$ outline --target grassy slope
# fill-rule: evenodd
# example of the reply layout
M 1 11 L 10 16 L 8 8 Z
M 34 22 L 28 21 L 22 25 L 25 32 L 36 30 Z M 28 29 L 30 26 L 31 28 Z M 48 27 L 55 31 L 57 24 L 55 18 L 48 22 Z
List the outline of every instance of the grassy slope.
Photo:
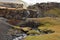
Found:
M 55 31 L 55 33 L 50 34 L 46 34 L 38 36 L 29 36 L 24 39 L 27 40 L 60 40 L 60 19 L 58 18 L 53 18 L 55 19 L 47 17 L 45 18 L 39 18 L 34 21 L 40 21 L 38 22 L 45 24 L 41 26 L 38 27 L 46 27 L 47 28 Z
M 46 14 L 53 15 L 54 17 L 54 15 L 58 17 L 60 17 L 60 8 L 53 8 L 55 9 L 51 9 L 44 12 L 44 14 Z
M 60 40 L 60 35 L 58 34 L 48 34 L 46 35 L 35 36 L 29 36 L 24 40 Z

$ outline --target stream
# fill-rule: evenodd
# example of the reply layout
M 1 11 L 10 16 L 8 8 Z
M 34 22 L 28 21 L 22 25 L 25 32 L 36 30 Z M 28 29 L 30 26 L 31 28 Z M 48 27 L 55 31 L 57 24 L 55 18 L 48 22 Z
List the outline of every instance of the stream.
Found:
M 17 36 L 12 40 L 22 40 L 28 35 L 24 34 L 17 34 Z

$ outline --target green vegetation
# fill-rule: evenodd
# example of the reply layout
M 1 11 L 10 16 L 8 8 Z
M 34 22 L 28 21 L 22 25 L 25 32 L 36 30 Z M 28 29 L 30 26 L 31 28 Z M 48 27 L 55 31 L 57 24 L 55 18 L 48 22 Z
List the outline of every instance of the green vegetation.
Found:
M 39 34 L 41 33 L 35 30 L 29 30 L 31 31 L 27 32 L 27 34 L 31 34 L 36 35 L 34 34 Z
M 55 9 L 51 9 L 44 12 L 45 15 L 55 17 L 60 17 L 60 8 L 53 8 Z
M 31 28 L 27 27 L 23 27 L 25 28 L 22 28 L 22 30 L 26 31 L 30 31 Z
M 47 17 L 43 18 L 36 19 L 36 21 L 40 20 L 38 21 L 44 25 L 38 26 L 39 31 L 40 30 L 43 30 L 45 33 L 45 29 L 46 31 L 51 30 L 51 32 L 56 31 L 54 33 L 46 34 L 39 35 L 35 36 L 37 35 L 33 36 L 28 36 L 23 40 L 60 40 L 60 30 L 59 32 L 60 28 L 60 18 L 55 18 Z M 28 33 L 32 34 L 33 33 L 37 33 L 35 31 L 31 31 Z M 41 33 L 40 32 L 40 34 L 41 34 Z
M 24 40 L 60 40 L 60 35 L 54 34 L 47 34 L 49 35 L 45 35 L 35 36 L 30 36 L 26 37 L 26 39 Z

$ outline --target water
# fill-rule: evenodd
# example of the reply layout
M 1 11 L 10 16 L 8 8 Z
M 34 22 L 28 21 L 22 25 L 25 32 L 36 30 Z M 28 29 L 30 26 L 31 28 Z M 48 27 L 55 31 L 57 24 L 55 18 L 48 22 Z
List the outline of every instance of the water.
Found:
M 23 15 L 24 15 L 22 19 L 25 19 L 29 17 L 30 13 L 30 12 L 31 11 L 28 10 L 24 11 Z
M 20 36 L 13 39 L 14 40 L 22 40 L 28 35 L 24 34 L 20 34 Z M 19 34 L 18 33 L 18 35 L 19 35 Z
M 30 14 L 30 11 L 28 10 L 27 9 L 27 15 L 26 17 L 27 19 Z

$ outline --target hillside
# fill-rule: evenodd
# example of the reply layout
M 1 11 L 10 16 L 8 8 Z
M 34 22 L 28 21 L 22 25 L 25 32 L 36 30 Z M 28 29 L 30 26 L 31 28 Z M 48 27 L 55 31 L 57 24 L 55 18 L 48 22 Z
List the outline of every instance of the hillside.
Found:
M 41 23 L 43 23 L 43 25 L 39 26 L 38 29 L 43 30 L 44 30 L 48 29 L 49 31 L 49 29 L 56 32 L 53 33 L 43 34 L 40 33 L 40 35 L 30 36 L 32 35 L 27 36 L 24 40 L 60 40 L 60 30 L 59 32 L 60 28 L 60 18 L 55 18 L 46 17 L 42 18 L 34 18 L 32 19 L 32 18 L 28 20 L 31 20 L 37 21 Z
M 5 16 L 6 17 L 6 15 L 8 14 L 9 18 L 12 18 L 12 15 L 14 15 L 16 17 L 17 15 L 14 15 L 15 14 L 18 13 L 19 15 L 18 15 L 20 19 L 23 16 L 23 17 L 26 17 L 27 16 L 27 18 L 40 18 L 40 17 L 60 17 L 60 3 L 54 3 L 54 2 L 51 2 L 51 3 L 38 3 L 34 5 L 31 5 L 27 7 L 27 9 L 24 9 L 22 8 L 22 10 L 20 9 L 18 10 L 16 8 L 21 8 L 23 5 L 22 4 L 15 4 L 15 3 L 2 3 L 2 2 L 0 2 L 0 8 L 4 8 L 5 7 L 9 8 L 7 10 L 5 8 L 4 13 L 3 13 L 3 10 L 0 9 L 0 11 L 2 11 L 2 12 L 0 13 L 0 16 Z M 33 9 L 32 11 L 31 9 Z M 13 10 L 13 12 L 11 10 Z M 4 14 L 6 12 L 6 14 Z M 3 13 L 2 15 L 1 13 Z M 11 14 L 9 15 L 9 13 Z M 14 14 L 12 14 L 12 13 L 14 13 Z M 24 16 L 23 14 L 25 14 Z M 8 10 L 9 9 L 9 10 Z M 35 11 L 36 10 L 36 11 Z M 8 13 L 9 12 L 9 13 Z M 11 12 L 11 13 L 10 12 Z M 22 16 L 21 16 L 22 15 Z M 10 16 L 11 16 L 11 17 Z M 15 19 L 15 18 L 14 19 Z
M 52 2 L 48 3 L 36 3 L 36 4 L 31 6 L 31 5 L 27 8 L 29 9 L 33 9 L 38 10 L 38 13 L 39 17 L 60 17 L 60 10 L 59 12 L 60 8 L 60 3 Z
M 20 8 L 24 5 L 21 4 L 9 3 L 4 3 L 0 2 L 0 17 L 2 18 L 6 18 L 7 19 L 7 23 L 11 25 L 15 25 L 11 27 L 12 26 L 10 26 L 5 23 L 4 22 L 5 19 L 3 19 L 2 23 L 0 20 L 0 32 L 1 30 L 0 36 L 1 40 L 4 40 L 5 36 L 5 34 L 9 35 L 7 37 L 7 40 L 8 40 L 8 38 L 11 39 L 10 37 L 12 37 L 14 39 L 20 37 L 21 37 L 21 40 L 24 40 L 22 39 L 27 40 L 60 40 L 60 3 L 53 3 L 55 2 L 47 3 L 38 3 L 34 5 L 29 5 L 31 6 L 27 7 L 27 9 Z M 22 38 L 25 37 L 27 38 Z M 4 32 L 4 36 L 3 34 Z M 2 39 L 1 37 L 2 35 Z

